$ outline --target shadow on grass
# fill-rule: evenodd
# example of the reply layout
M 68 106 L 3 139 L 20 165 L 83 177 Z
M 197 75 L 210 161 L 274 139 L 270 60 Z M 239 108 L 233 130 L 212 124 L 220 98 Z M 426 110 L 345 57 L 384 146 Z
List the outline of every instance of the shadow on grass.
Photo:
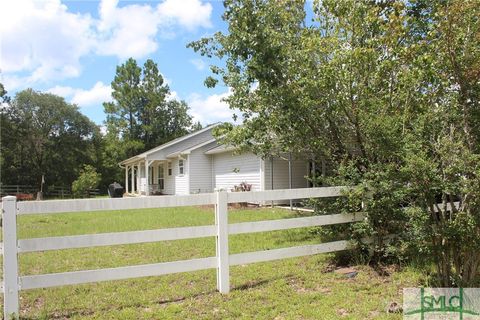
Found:
M 271 278 L 273 279 L 268 279 L 252 281 L 248 281 L 248 282 L 239 286 L 232 288 L 232 291 L 240 291 L 247 290 L 263 286 L 269 283 L 274 280 L 276 280 L 276 278 Z
M 67 319 L 84 316 L 91 316 L 97 313 L 101 313 L 111 311 L 120 311 L 131 308 L 140 309 L 146 309 L 154 305 L 165 305 L 179 303 L 189 299 L 194 299 L 203 297 L 214 294 L 220 294 L 215 290 L 210 290 L 184 296 L 172 297 L 155 301 L 153 301 L 149 304 L 134 303 L 95 309 L 96 310 L 88 309 L 74 309 L 58 311 L 54 311 L 36 316 L 21 316 L 19 320 L 31 320 L 54 319 Z M 286 277 L 284 276 L 260 280 L 250 281 L 246 283 L 232 288 L 231 291 L 243 291 L 265 286 L 273 281 Z M 287 275 L 287 278 L 291 277 L 293 275 Z
M 76 317 L 87 316 L 91 316 L 97 313 L 100 313 L 112 311 L 121 311 L 125 309 L 135 308 L 136 309 L 146 309 L 154 305 L 166 305 L 174 303 L 179 303 L 189 298 L 196 298 L 209 295 L 217 292 L 215 291 L 208 291 L 186 296 L 173 297 L 164 299 L 156 300 L 158 301 L 153 300 L 150 304 L 133 303 L 129 304 L 125 304 L 117 306 L 112 305 L 111 307 L 97 308 L 95 310 L 87 309 L 74 309 L 58 311 L 53 311 L 49 313 L 44 313 L 38 316 L 21 316 L 19 320 L 32 320 L 55 319 L 68 319 Z

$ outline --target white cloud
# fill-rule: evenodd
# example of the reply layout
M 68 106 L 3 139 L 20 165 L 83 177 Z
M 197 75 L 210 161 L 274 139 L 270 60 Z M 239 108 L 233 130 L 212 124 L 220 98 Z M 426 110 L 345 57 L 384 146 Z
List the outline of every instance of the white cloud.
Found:
M 70 97 L 74 94 L 76 90 L 74 88 L 66 86 L 58 86 L 58 85 L 54 87 L 47 90 L 47 92 L 60 96 L 65 98 Z
M 101 134 L 104 136 L 106 136 L 107 132 L 107 126 L 105 125 L 101 125 L 99 126 Z
M 204 4 L 199 0 L 166 0 L 158 4 L 156 8 L 148 4 L 141 5 L 137 4 L 132 4 L 119 7 L 119 0 L 103 0 L 99 6 L 100 19 L 97 23 L 100 40 L 98 44 L 98 50 L 100 54 L 115 55 L 123 59 L 130 57 L 141 58 L 157 50 L 158 44 L 156 37 L 159 33 L 170 38 L 177 31 L 178 27 L 187 29 L 191 31 L 199 27 L 211 27 L 210 19 L 212 10 L 212 6 L 208 3 Z
M 158 47 L 155 37 L 159 27 L 158 15 L 155 9 L 149 5 L 141 5 L 133 4 L 122 7 L 118 7 L 118 0 L 105 0 L 100 3 L 99 7 L 100 19 L 97 23 L 99 34 L 99 39 L 97 49 L 100 54 L 109 55 L 115 55 L 124 60 L 129 57 L 140 58 L 156 51 Z
M 190 62 L 191 63 L 198 69 L 196 70 L 200 70 L 200 71 L 205 69 L 206 65 L 206 63 L 201 59 L 191 59 Z
M 17 89 L 17 88 L 30 86 L 30 84 L 27 79 L 23 78 L 25 77 L 18 76 L 15 74 L 0 74 L 0 80 L 3 84 L 7 91 L 11 92 L 12 91 Z M 0 67 L 1 69 L 1 64 Z
M 2 7 L 4 14 L 0 25 L 1 41 L 0 68 L 5 74 L 28 70 L 31 74 L 23 77 L 21 82 L 28 84 L 44 80 L 78 76 L 81 71 L 80 57 L 90 52 L 93 41 L 91 29 L 92 19 L 90 15 L 77 14 L 69 13 L 66 6 L 58 0 L 44 1 L 23 1 L 2 1 Z
M 221 100 L 231 95 L 230 91 L 220 94 L 213 94 L 206 97 L 196 93 L 192 94 L 187 100 L 187 102 L 190 108 L 190 112 L 193 117 L 195 121 L 199 121 L 203 124 L 207 124 L 220 121 L 227 121 L 231 123 L 234 112 L 231 110 L 226 102 Z
M 177 92 L 173 90 L 170 90 L 170 94 L 168 96 L 167 94 L 166 100 L 170 101 L 175 100 L 181 100 Z
M 163 78 L 165 84 L 169 86 L 171 86 L 173 82 L 173 80 L 172 79 L 167 77 L 163 74 L 161 74 Z
M 99 105 L 104 102 L 113 101 L 111 96 L 112 90 L 109 85 L 105 85 L 101 82 L 97 82 L 91 89 L 87 90 L 82 90 L 84 89 L 77 90 L 73 96 L 71 101 L 76 104 L 80 106 L 86 106 Z
M 207 3 L 203 4 L 200 0 L 184 0 L 180 1 L 176 0 L 165 0 L 164 2 L 159 4 L 157 8 L 160 18 L 165 22 L 172 24 L 178 24 L 190 30 L 199 27 L 203 27 L 207 28 L 212 26 L 210 19 L 212 8 L 211 4 Z
M 119 0 L 102 0 L 99 5 L 99 18 L 95 19 L 90 14 L 74 13 L 68 11 L 68 1 L 65 5 L 59 0 L 18 0 L 10 1 L 1 1 L 2 22 L 0 26 L 0 69 L 10 85 L 5 85 L 9 91 L 41 82 L 56 81 L 67 78 L 78 77 L 82 71 L 81 58 L 92 54 L 111 55 L 124 59 L 128 57 L 141 58 L 156 51 L 159 45 L 159 36 L 174 34 L 183 29 L 190 31 L 200 27 L 205 28 L 212 26 L 210 22 L 212 7 L 210 3 L 203 3 L 199 0 L 166 0 L 158 4 L 119 4 Z
M 105 102 L 113 101 L 111 96 L 112 90 L 110 86 L 106 85 L 99 81 L 92 88 L 87 90 L 83 89 L 74 88 L 66 86 L 56 86 L 48 90 L 48 92 L 64 97 L 68 101 L 82 107 L 98 106 Z

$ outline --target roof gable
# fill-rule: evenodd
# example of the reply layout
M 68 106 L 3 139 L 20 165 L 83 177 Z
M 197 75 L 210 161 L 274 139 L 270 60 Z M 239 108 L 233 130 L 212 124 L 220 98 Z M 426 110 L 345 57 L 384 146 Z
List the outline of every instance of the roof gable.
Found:
M 187 142 L 200 135 L 201 134 L 211 130 L 221 124 L 219 123 L 215 123 L 197 131 L 175 139 L 168 142 L 159 146 L 146 151 L 140 154 L 127 159 L 120 162 L 120 165 L 139 160 L 146 159 L 148 156 L 153 154 L 170 147 L 175 147 L 175 145 L 179 145 L 183 142 Z M 188 149 L 192 146 L 187 146 L 187 148 L 181 148 L 184 149 Z M 211 140 L 211 137 L 206 140 Z M 198 145 L 198 142 L 194 143 Z

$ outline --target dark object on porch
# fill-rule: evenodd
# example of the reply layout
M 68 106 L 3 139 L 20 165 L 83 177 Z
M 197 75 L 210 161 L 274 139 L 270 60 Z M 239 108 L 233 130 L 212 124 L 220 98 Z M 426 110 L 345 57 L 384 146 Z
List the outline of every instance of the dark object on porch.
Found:
M 108 193 L 111 198 L 119 198 L 123 197 L 124 189 L 119 183 L 115 182 L 111 184 L 110 184 L 108 188 Z

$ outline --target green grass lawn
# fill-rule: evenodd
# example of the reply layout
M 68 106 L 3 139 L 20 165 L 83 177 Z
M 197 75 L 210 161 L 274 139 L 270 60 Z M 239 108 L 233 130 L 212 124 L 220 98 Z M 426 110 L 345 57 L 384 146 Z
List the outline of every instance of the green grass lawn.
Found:
M 26 319 L 244 319 L 402 319 L 401 314 L 387 314 L 385 310 L 392 301 L 401 302 L 401 291 L 403 287 L 414 286 L 422 281 L 420 273 L 410 268 L 394 272 L 387 276 L 378 274 L 368 266 L 354 266 L 359 273 L 353 280 L 332 271 L 330 254 L 230 267 L 232 292 L 226 296 L 216 292 L 215 270 L 210 270 L 154 277 L 43 289 L 21 291 L 21 318 Z M 26 275 L 103 268 L 215 256 L 215 243 L 213 238 L 204 238 L 153 243 L 29 253 L 20 255 L 20 275 Z M 178 208 L 23 216 L 19 216 L 19 238 L 26 238 L 162 228 L 214 224 L 213 209 L 208 207 Z M 289 230 L 230 236 L 230 253 L 236 253 L 318 243 L 319 239 L 306 229 Z M 295 217 L 295 213 L 280 209 L 230 209 L 229 223 Z

